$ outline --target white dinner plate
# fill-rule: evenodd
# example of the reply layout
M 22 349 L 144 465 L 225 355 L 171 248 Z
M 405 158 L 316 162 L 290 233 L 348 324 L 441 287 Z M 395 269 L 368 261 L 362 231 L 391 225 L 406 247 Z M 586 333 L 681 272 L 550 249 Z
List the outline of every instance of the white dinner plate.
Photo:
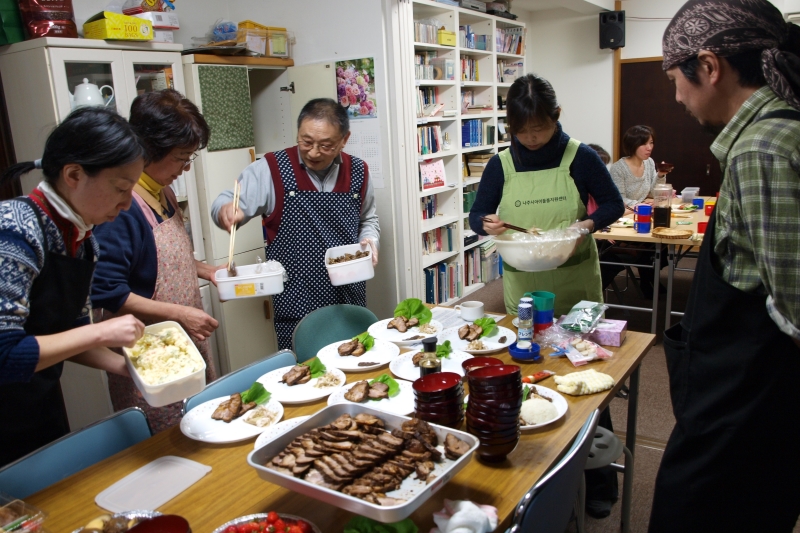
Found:
M 389 363 L 400 354 L 399 347 L 395 344 L 386 340 L 375 339 L 375 344 L 370 350 L 360 356 L 341 356 L 338 352 L 338 347 L 349 340 L 335 342 L 324 347 L 316 354 L 319 359 L 327 368 L 337 368 L 344 371 L 355 372 L 361 372 L 376 369 Z M 363 362 L 373 362 L 373 365 L 365 366 L 358 366 Z
M 400 391 L 395 397 L 379 400 L 367 400 L 359 405 L 365 405 L 378 410 L 402 416 L 408 415 L 414 412 L 415 408 L 414 404 L 415 398 L 411 382 L 402 380 L 396 380 L 400 387 Z M 358 382 L 354 382 L 346 385 L 329 396 L 328 401 L 328 406 L 343 403 L 355 403 L 345 399 L 344 394 Z
M 440 335 L 444 329 L 442 324 L 436 320 L 432 320 L 428 323 L 435 328 L 436 333 L 421 333 L 418 326 L 410 328 L 403 334 L 396 329 L 390 329 L 386 326 L 394 318 L 385 319 L 371 325 L 367 330 L 374 338 L 392 342 L 401 346 L 416 344 L 421 343 L 422 339 L 418 339 L 408 340 L 416 336 L 421 336 L 424 338 Z
M 257 438 L 254 445 L 254 449 L 258 449 L 279 436 L 297 426 L 310 417 L 310 415 L 307 415 L 284 420 L 268 427 Z
M 183 434 L 195 440 L 211 443 L 229 443 L 242 441 L 257 436 L 270 426 L 261 427 L 250 424 L 244 421 L 253 414 L 254 409 L 228 423 L 210 417 L 222 401 L 230 399 L 230 395 L 210 400 L 199 405 L 187 413 L 181 420 L 180 427 Z M 273 397 L 264 405 L 269 411 L 276 413 L 276 417 L 273 424 L 279 422 L 283 416 L 284 407 L 277 401 Z
M 494 353 L 502 350 L 506 348 L 516 341 L 516 334 L 511 330 L 502 326 L 497 326 L 496 330 L 489 336 L 480 338 L 486 347 L 486 349 L 480 350 L 470 350 L 466 348 L 470 341 L 460 339 L 458 335 L 458 326 L 445 330 L 439 338 L 440 343 L 449 340 L 454 351 L 462 351 L 470 353 L 474 355 Z M 505 337 L 505 342 L 500 342 L 501 337 Z
M 420 351 L 418 350 L 410 352 L 407 352 L 392 360 L 389 367 L 392 373 L 398 377 L 412 382 L 420 378 L 420 371 L 419 366 L 414 366 L 412 362 L 412 357 Z M 466 360 L 474 356 L 465 352 L 453 350 L 447 358 L 441 358 L 442 365 L 441 372 L 455 372 L 462 376 L 465 374 L 461 363 Z
M 699 210 L 701 209 L 697 206 L 693 206 L 695 207 L 692 209 L 682 209 L 681 210 L 680 205 L 687 205 L 685 204 L 681 204 L 677 206 L 672 206 L 672 211 L 678 213 L 691 213 Z
M 553 423 L 562 418 L 566 413 L 568 409 L 568 404 L 565 398 L 558 392 L 549 388 L 539 385 L 535 385 L 538 395 L 551 399 L 553 404 L 556 408 L 558 414 L 557 414 L 556 418 L 544 423 L 533 425 L 521 425 L 521 430 L 527 430 L 540 428 Z
M 319 378 L 312 379 L 307 383 L 289 386 L 281 381 L 283 376 L 293 367 L 291 366 L 276 369 L 258 378 L 258 380 L 267 390 L 271 392 L 273 398 L 284 404 L 293 404 L 304 403 L 324 398 L 342 387 L 346 382 L 346 376 L 341 370 L 328 367 L 327 372 L 333 373 L 339 380 L 339 385 L 331 387 L 320 388 L 315 386 Z

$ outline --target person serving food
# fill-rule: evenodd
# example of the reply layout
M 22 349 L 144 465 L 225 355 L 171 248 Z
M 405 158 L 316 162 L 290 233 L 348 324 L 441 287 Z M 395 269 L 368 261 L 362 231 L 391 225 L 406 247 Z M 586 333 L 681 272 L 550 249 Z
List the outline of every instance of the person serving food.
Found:
M 298 145 L 270 154 L 246 167 L 239 178 L 241 189 L 238 209 L 233 208 L 233 191 L 224 191 L 212 204 L 212 217 L 220 228 L 230 231 L 234 224 L 243 224 L 257 216 L 262 216 L 267 240 L 266 257 L 281 263 L 289 276 L 283 292 L 274 296 L 275 324 L 279 349 L 291 348 L 293 332 L 300 319 L 317 308 L 335 304 L 351 304 L 366 306 L 366 283 L 362 282 L 334 287 L 330 282 L 324 263 L 325 252 L 328 248 L 357 243 L 370 247 L 373 265 L 377 265 L 380 230 L 373 189 L 366 163 L 342 151 L 350 135 L 347 111 L 333 99 L 320 98 L 309 101 L 302 109 L 298 118 Z

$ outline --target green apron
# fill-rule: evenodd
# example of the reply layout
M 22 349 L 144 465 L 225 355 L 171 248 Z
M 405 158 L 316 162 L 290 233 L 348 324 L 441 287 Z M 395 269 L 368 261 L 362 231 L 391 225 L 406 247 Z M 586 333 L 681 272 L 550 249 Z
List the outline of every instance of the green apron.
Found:
M 527 228 L 536 227 L 547 230 L 567 227 L 586 216 L 586 210 L 569 170 L 580 144 L 576 139 L 570 139 L 559 167 L 547 170 L 522 172 L 516 172 L 510 148 L 499 154 L 503 168 L 505 180 L 498 215 L 505 222 Z M 596 244 L 591 236 L 587 236 L 569 260 L 557 269 L 541 272 L 520 272 L 503 261 L 503 281 L 505 305 L 508 313 L 516 315 L 518 302 L 525 292 L 536 291 L 548 291 L 555 294 L 555 318 L 565 314 L 580 300 L 603 302 L 600 267 Z

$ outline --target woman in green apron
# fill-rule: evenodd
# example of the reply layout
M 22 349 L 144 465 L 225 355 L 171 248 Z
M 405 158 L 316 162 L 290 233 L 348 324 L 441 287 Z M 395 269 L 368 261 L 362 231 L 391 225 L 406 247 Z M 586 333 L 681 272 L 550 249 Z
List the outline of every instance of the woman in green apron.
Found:
M 470 226 L 477 234 L 500 234 L 506 231 L 503 222 L 527 228 L 535 227 L 547 230 L 572 226 L 593 231 L 610 225 L 624 213 L 624 203 L 607 169 L 595 151 L 564 133 L 558 120 L 561 110 L 552 87 L 548 81 L 529 73 L 514 82 L 507 95 L 507 128 L 512 137 L 511 149 L 503 151 L 490 160 L 482 176 L 476 199 L 470 213 Z M 565 314 L 580 300 L 603 301 L 598 254 L 594 239 L 581 238 L 571 258 L 559 268 L 549 271 L 532 273 L 518 271 L 504 262 L 503 279 L 505 303 L 508 312 L 515 315 L 520 297 L 528 291 L 549 291 L 555 294 L 555 316 Z M 591 197 L 597 205 L 596 210 L 587 215 L 587 207 Z

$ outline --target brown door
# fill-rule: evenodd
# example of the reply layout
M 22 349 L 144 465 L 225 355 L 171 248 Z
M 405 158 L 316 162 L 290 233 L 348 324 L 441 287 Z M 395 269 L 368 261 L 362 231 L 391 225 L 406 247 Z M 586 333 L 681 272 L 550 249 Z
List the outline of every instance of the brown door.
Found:
M 16 163 L 15 153 L 11 136 L 11 132 L 6 107 L 4 93 L 0 82 L 0 176 L 11 165 Z M 0 200 L 4 200 L 16 197 L 21 195 L 21 187 L 18 179 L 11 183 L 0 185 Z
M 709 150 L 715 136 L 703 131 L 697 120 L 686 112 L 683 106 L 675 101 L 675 89 L 663 71 L 660 61 L 622 62 L 621 69 L 620 144 L 625 131 L 633 125 L 647 125 L 655 129 L 656 139 L 652 157 L 657 163 L 664 161 L 675 165 L 667 180 L 679 193 L 684 187 L 693 186 L 700 187 L 700 195 L 713 197 L 719 189 L 721 181 L 721 171 L 719 163 Z

